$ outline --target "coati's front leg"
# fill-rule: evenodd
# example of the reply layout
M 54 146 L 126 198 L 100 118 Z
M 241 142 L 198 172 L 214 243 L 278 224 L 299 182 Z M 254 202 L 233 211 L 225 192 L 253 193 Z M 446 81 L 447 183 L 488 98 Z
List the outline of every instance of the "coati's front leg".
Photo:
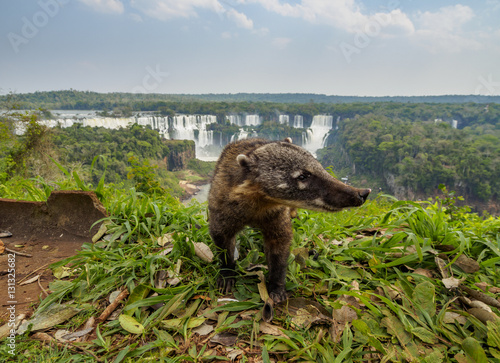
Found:
M 285 284 L 287 269 L 287 261 L 290 254 L 290 247 L 293 235 L 290 219 L 283 215 L 281 215 L 270 223 L 266 223 L 265 227 L 262 228 L 264 237 L 264 246 L 266 258 L 268 265 L 268 282 L 267 287 L 269 295 L 275 303 L 287 300 L 288 296 L 285 288 Z
M 223 294 L 229 294 L 233 289 L 234 285 L 236 282 L 236 270 L 235 272 L 236 263 L 234 256 L 236 245 L 236 241 L 235 236 L 228 236 L 221 233 L 211 232 L 214 243 L 221 251 L 220 257 L 221 261 L 220 272 L 217 282 L 217 287 Z

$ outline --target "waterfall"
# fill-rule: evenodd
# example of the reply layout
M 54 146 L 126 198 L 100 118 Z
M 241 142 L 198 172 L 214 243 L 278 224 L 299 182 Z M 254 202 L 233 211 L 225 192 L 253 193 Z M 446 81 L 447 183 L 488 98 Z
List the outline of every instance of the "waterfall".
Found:
M 295 128 L 304 128 L 303 123 L 303 116 L 299 115 L 295 115 L 294 117 L 293 126 Z
M 279 115 L 279 122 L 280 124 L 284 124 L 288 125 L 289 123 L 289 115 Z
M 250 132 L 242 128 L 241 128 L 238 133 L 235 134 L 231 136 L 230 142 L 232 142 L 249 138 L 258 137 L 258 135 L 256 131 Z
M 123 118 L 101 117 L 96 118 L 84 118 L 82 124 L 85 128 L 86 126 L 93 127 L 102 127 L 110 129 L 114 129 L 123 128 L 127 127 L 135 122 L 135 118 L 131 117 L 127 118 Z
M 213 145 L 213 131 L 207 129 L 207 125 L 214 123 L 216 123 L 216 116 L 212 115 L 178 115 L 172 117 L 172 126 L 173 132 L 172 139 L 185 139 L 195 141 L 196 152 L 197 158 L 212 158 L 213 156 L 203 150 L 204 147 Z
M 326 138 L 333 125 L 333 116 L 327 115 L 318 115 L 314 116 L 310 127 L 303 134 L 303 147 L 309 151 L 314 155 L 318 149 L 325 147 Z
M 241 127 L 246 126 L 256 126 L 261 124 L 261 120 L 259 115 L 255 114 L 251 115 L 247 114 L 242 117 L 241 115 L 229 115 L 228 114 L 227 119 L 230 123 Z

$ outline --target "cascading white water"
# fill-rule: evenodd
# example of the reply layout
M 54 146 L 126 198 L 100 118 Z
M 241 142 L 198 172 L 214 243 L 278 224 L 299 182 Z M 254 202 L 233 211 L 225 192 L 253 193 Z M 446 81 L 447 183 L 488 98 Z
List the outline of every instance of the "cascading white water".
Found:
M 258 115 L 246 115 L 245 118 L 245 126 L 257 126 L 261 124 L 260 116 Z
M 216 116 L 212 115 L 178 115 L 172 117 L 172 123 L 173 135 L 172 139 L 185 139 L 195 141 L 196 152 L 197 158 L 212 157 L 209 155 L 205 155 L 202 149 L 203 148 L 209 145 L 213 145 L 213 131 L 207 129 L 207 125 L 211 124 L 216 122 Z
M 230 142 L 232 142 L 245 139 L 248 138 L 248 131 L 243 130 L 245 129 L 240 129 L 238 133 L 231 136 Z
M 242 117 L 241 115 L 228 115 L 227 118 L 231 124 L 233 124 L 241 127 L 248 126 L 257 126 L 261 124 L 261 120 L 260 116 L 256 114 L 250 115 L 247 114 Z
M 293 126 L 295 128 L 303 128 L 303 116 L 299 115 L 295 115 L 294 117 Z
M 279 122 L 280 124 L 284 124 L 288 125 L 289 123 L 289 115 L 279 115 Z
M 195 142 L 197 157 L 206 160 L 216 159 L 223 145 L 222 134 L 219 133 L 220 137 L 214 140 L 213 131 L 206 130 L 208 125 L 217 122 L 216 115 L 178 115 L 171 117 L 164 117 L 153 115 L 145 115 L 121 118 L 103 117 L 96 116 L 93 111 L 65 111 L 57 115 L 57 119 L 49 120 L 42 120 L 41 123 L 49 127 L 70 127 L 75 124 L 82 124 L 82 126 L 99 127 L 114 129 L 127 127 L 135 123 L 144 126 L 149 126 L 160 133 L 163 137 L 171 139 L 187 139 Z M 333 117 L 328 115 L 315 115 L 309 128 L 303 134 L 303 146 L 314 154 L 320 148 L 325 146 L 325 141 L 328 134 L 333 125 Z M 227 116 L 227 120 L 232 124 L 237 125 L 241 128 L 239 132 L 231 137 L 231 141 L 259 136 L 252 129 L 242 128 L 260 125 L 262 121 L 260 116 L 256 114 L 235 114 Z M 302 115 L 293 115 L 293 123 L 290 115 L 279 115 L 279 122 L 298 128 L 304 128 L 304 121 Z M 15 132 L 21 135 L 24 131 L 22 125 L 18 125 Z M 206 146 L 214 146 L 209 148 Z
M 333 116 L 327 115 L 317 115 L 313 117 L 313 119 L 310 128 L 307 129 L 305 133 L 303 133 L 303 147 L 314 155 L 316 155 L 317 150 L 326 146 L 325 143 L 327 136 L 332 127 L 333 123 Z

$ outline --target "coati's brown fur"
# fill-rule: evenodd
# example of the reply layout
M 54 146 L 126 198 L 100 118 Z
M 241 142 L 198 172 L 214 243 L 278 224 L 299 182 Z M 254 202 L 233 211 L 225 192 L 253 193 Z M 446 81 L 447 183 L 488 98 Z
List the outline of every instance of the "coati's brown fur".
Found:
M 208 200 L 210 233 L 215 243 L 222 251 L 221 272 L 218 282 L 218 287 L 226 293 L 231 291 L 235 282 L 235 236 L 245 226 L 260 228 L 264 237 L 264 248 L 269 270 L 268 277 L 268 293 L 275 302 L 286 300 L 285 283 L 287 264 L 293 232 L 290 217 L 295 208 L 301 208 L 331 212 L 362 205 L 370 192 L 370 189 L 359 189 L 348 186 L 332 177 L 308 151 L 291 143 L 291 139 L 287 138 L 283 141 L 272 142 L 260 139 L 250 139 L 234 142 L 225 147 L 216 165 Z

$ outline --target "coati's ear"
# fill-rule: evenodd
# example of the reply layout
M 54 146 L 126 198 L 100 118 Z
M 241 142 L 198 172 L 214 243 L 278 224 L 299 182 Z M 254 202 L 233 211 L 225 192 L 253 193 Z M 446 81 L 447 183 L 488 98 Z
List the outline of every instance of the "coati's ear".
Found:
M 239 154 L 236 159 L 240 166 L 243 167 L 247 167 L 249 166 L 251 162 L 249 157 L 248 156 L 243 154 Z
M 289 137 L 288 137 L 283 140 L 284 142 L 293 143 L 292 139 Z

